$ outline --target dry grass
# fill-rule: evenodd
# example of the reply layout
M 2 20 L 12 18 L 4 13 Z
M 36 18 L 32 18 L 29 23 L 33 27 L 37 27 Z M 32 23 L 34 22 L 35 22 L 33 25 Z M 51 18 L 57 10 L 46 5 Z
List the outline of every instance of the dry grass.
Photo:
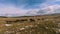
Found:
M 59 22 L 60 24 L 60 17 L 58 16 L 34 16 L 32 17 L 27 17 L 15 18 L 0 18 L 0 34 L 60 34 L 59 29 L 58 31 L 59 27 L 58 26 L 60 25 Z M 59 25 L 58 25 L 58 24 L 59 24 Z

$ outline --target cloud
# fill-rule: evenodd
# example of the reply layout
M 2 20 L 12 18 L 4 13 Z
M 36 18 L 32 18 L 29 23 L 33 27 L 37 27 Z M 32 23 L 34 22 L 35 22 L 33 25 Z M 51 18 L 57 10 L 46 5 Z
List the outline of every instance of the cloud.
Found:
M 0 4 L 0 16 L 21 16 L 25 15 L 28 10 L 26 10 L 22 8 L 24 6 L 19 7 L 21 8 L 14 7 L 16 6 L 7 5 L 7 6 L 3 4 Z
M 58 0 L 0 0 L 0 15 L 3 16 L 18 16 L 31 15 L 38 15 L 38 11 L 40 15 L 41 14 L 45 14 L 56 13 L 54 12 L 59 13 L 60 11 L 60 10 L 57 9 L 60 9 L 60 5 L 57 3 L 56 2 L 60 1 Z
M 47 6 L 47 7 L 41 9 L 43 10 L 49 14 L 54 13 L 60 13 L 60 9 L 59 11 L 60 7 L 60 5 L 56 4 L 56 5 Z
M 59 0 L 46 0 L 44 1 L 44 0 L 42 0 L 42 1 L 40 0 L 41 1 L 41 3 L 38 3 L 38 2 L 34 1 L 35 3 L 32 2 L 32 1 L 30 3 L 32 3 L 32 4 L 30 4 L 29 3 L 25 5 L 25 7 L 24 7 L 25 9 L 36 9 L 37 8 L 38 9 L 39 8 L 39 9 L 47 6 L 46 6 L 55 5 L 55 4 L 59 4 L 55 2 L 58 2 Z M 38 0 L 37 1 L 38 1 Z M 59 2 L 60 3 L 60 2 Z
M 60 5 L 56 4 L 57 5 L 52 5 L 44 7 L 44 8 L 39 9 L 35 9 L 29 10 L 31 11 L 26 13 L 31 16 L 32 15 L 40 15 L 49 14 L 60 13 Z
M 60 0 L 56 0 L 56 1 L 60 1 Z
M 14 6 L 18 8 L 20 8 L 20 6 L 23 6 L 24 9 L 33 9 L 43 7 L 48 5 L 52 5 L 56 3 L 55 2 L 59 1 L 57 0 L 0 0 L 0 3 L 4 4 L 5 6 L 8 5 Z
M 0 0 L 0 3 L 2 3 L 6 5 L 15 5 L 16 7 L 20 7 L 22 5 L 26 5 L 28 7 L 32 6 L 32 5 L 44 3 L 46 0 Z

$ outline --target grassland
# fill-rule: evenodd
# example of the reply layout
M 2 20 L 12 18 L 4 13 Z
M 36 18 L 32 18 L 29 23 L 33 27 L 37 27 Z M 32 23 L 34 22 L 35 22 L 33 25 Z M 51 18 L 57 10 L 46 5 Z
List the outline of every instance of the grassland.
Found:
M 10 17 L 12 18 L 2 18 L 1 16 L 0 21 L 0 34 L 60 34 L 60 16 L 58 15 L 44 15 L 40 16 L 34 16 L 24 17 L 16 18 L 18 17 L 15 18 Z

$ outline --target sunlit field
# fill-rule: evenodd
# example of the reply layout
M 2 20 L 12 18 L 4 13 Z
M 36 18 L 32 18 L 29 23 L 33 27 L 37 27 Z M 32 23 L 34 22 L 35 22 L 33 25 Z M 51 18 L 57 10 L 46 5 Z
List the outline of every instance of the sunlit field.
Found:
M 15 18 L 11 18 L 13 17 L 9 18 L 2 18 L 1 16 L 0 21 L 0 34 L 60 34 L 60 16 L 58 15 L 45 15 L 41 16 L 33 16 L 25 17 L 27 16 L 18 18 L 17 17 Z

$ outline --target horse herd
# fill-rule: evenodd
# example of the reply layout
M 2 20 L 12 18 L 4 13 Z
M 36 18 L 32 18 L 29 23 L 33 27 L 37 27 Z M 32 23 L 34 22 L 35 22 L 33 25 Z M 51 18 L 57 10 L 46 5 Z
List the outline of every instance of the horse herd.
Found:
M 8 24 L 20 22 L 25 22 L 26 21 L 33 22 L 37 21 L 34 19 L 19 19 L 15 20 L 6 20 L 7 25 Z M 41 19 L 36 19 L 39 20 Z

